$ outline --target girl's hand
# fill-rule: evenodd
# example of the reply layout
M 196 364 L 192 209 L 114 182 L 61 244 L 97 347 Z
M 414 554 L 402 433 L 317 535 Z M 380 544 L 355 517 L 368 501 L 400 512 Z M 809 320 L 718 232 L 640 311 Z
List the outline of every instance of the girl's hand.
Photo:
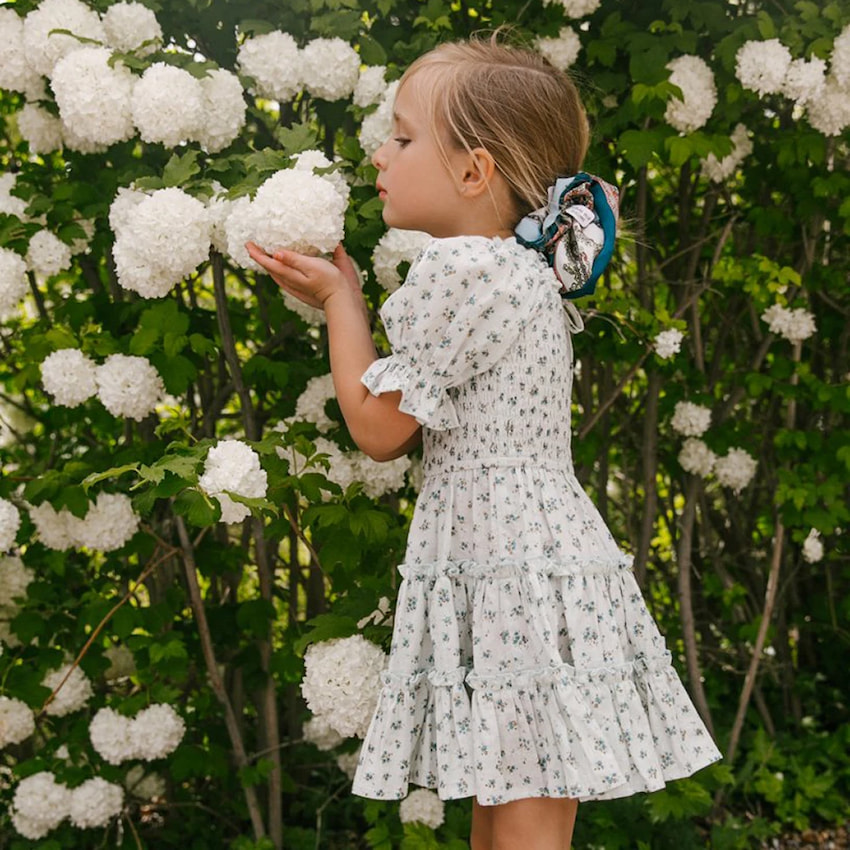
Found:
M 359 279 L 353 264 L 341 244 L 337 245 L 331 261 L 317 257 L 311 257 L 292 251 L 280 251 L 271 256 L 255 243 L 249 242 L 246 247 L 251 258 L 265 269 L 282 289 L 312 307 L 324 309 L 328 299 L 340 292 L 353 291 L 360 295 Z

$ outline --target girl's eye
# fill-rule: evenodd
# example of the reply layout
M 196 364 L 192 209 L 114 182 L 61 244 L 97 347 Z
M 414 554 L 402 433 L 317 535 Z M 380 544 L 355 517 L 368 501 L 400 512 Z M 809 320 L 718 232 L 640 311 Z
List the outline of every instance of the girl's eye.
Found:
M 402 137 L 394 137 L 394 141 L 399 144 L 400 147 L 404 148 L 410 141 L 409 139 Z

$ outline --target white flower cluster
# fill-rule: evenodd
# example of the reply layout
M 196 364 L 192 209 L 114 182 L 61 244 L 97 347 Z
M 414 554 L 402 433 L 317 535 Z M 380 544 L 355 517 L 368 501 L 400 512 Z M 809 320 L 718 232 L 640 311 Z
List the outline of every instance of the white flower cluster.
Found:
M 139 517 L 134 513 L 130 498 L 126 495 L 100 492 L 94 505 L 90 505 L 86 516 L 82 519 L 75 517 L 66 507 L 57 512 L 47 501 L 30 509 L 30 516 L 44 545 L 49 548 L 62 551 L 71 548 L 84 548 L 107 552 L 120 548 L 138 531 Z
M 20 513 L 15 505 L 10 501 L 0 497 L 0 553 L 4 552 L 12 548 L 21 523 Z
M 350 194 L 350 187 L 344 175 L 341 171 L 332 168 L 334 164 L 320 151 L 313 149 L 294 154 L 292 168 L 316 174 L 317 168 L 321 173 L 317 175 L 330 182 L 347 204 Z
M 41 376 L 44 389 L 52 398 L 55 404 L 75 408 L 97 393 L 96 371 L 98 366 L 78 349 L 60 349 L 47 356 L 41 365 Z
M 154 13 L 140 2 L 119 2 L 110 6 L 101 18 L 106 33 L 108 44 L 116 50 L 123 53 L 136 52 L 141 56 L 154 52 L 163 39 L 163 33 Z
M 838 136 L 850 125 L 850 84 L 841 84 L 833 77 L 829 77 L 826 82 L 819 96 L 807 105 L 807 119 L 812 126 L 821 133 L 827 136 Z
M 166 757 L 176 749 L 185 734 L 185 722 L 170 704 L 161 703 L 152 705 L 142 710 L 132 719 L 122 715 L 110 708 L 101 708 L 90 722 L 89 733 L 95 751 L 110 764 L 117 765 L 129 759 L 137 759 L 149 761 Z
M 136 765 L 128 771 L 124 781 L 124 785 L 128 792 L 138 799 L 145 800 L 151 800 L 164 797 L 166 793 L 166 783 L 162 776 L 156 773 L 146 773 L 142 765 Z
M 335 398 L 335 392 L 331 373 L 311 378 L 296 403 L 295 419 L 314 423 L 320 432 L 325 433 L 337 424 L 325 413 L 325 405 L 330 399 Z
M 344 737 L 331 727 L 326 717 L 322 716 L 314 716 L 304 723 L 302 727 L 302 733 L 304 740 L 315 745 L 320 751 L 328 751 L 338 746 L 344 741 Z
M 2 6 L 0 10 L 0 89 L 20 92 L 37 98 L 43 85 L 40 74 L 27 62 L 27 51 L 23 40 L 24 20 L 10 6 Z
M 69 810 L 69 817 L 73 825 L 79 828 L 97 828 L 106 826 L 112 819 L 120 815 L 123 807 L 124 793 L 123 788 L 100 777 L 93 777 L 71 791 Z
M 33 570 L 25 566 L 18 556 L 0 557 L 0 641 L 11 647 L 16 647 L 20 645 L 18 638 L 11 632 L 10 623 L 17 615 L 19 608 L 17 600 L 25 597 L 28 586 L 36 578 Z
M 813 315 L 803 308 L 790 309 L 780 304 L 774 304 L 766 310 L 761 317 L 763 321 L 767 323 L 772 333 L 779 335 L 793 343 L 801 342 L 814 334 L 816 330 L 816 323 Z
M 173 147 L 193 137 L 203 118 L 203 93 L 199 80 L 186 70 L 161 62 L 156 62 L 146 69 L 141 78 L 133 88 L 131 102 L 132 119 L 145 142 L 161 143 L 169 147 Z
M 793 60 L 789 66 L 783 84 L 782 93 L 800 105 L 804 106 L 817 99 L 823 90 L 826 82 L 826 61 L 814 56 L 811 60 L 799 59 Z
M 709 408 L 686 401 L 681 401 L 676 404 L 671 422 L 673 429 L 684 436 L 689 437 L 699 437 L 708 429 L 711 419 L 711 412 Z
M 386 664 L 386 655 L 378 646 L 359 635 L 326 641 L 311 645 L 305 655 L 305 674 L 301 686 L 302 694 L 313 714 L 324 718 L 330 727 L 344 737 L 364 737 L 376 705 L 381 676 Z
M 434 791 L 422 788 L 412 791 L 406 798 L 401 801 L 399 808 L 399 816 L 402 823 L 421 823 L 432 829 L 437 829 L 444 821 L 445 816 L 444 809 L 444 803 Z
M 714 452 L 701 440 L 697 438 L 691 437 L 685 440 L 678 457 L 679 463 L 686 472 L 706 478 L 712 473 L 717 458 Z
M 25 17 L 23 25 L 23 40 L 29 65 L 40 75 L 49 76 L 61 58 L 84 47 L 85 42 L 81 42 L 76 36 L 99 42 L 106 41 L 106 34 L 98 14 L 80 0 L 43 0 L 38 6 Z M 75 35 L 66 35 L 55 30 L 66 30 Z
M 0 247 L 0 320 L 9 316 L 16 308 L 29 290 L 26 262 L 20 255 L 10 249 Z M 0 212 L 6 212 L 1 208 Z
M 534 43 L 535 49 L 555 67 L 565 72 L 575 63 L 582 46 L 578 34 L 569 25 L 560 29 L 557 37 L 538 37 Z
M 813 528 L 810 531 L 804 541 L 802 549 L 802 555 L 804 560 L 809 563 L 816 563 L 822 560 L 824 555 L 824 548 L 823 543 L 820 538 L 820 532 Z
M 161 377 L 153 365 L 144 357 L 120 354 L 116 353 L 109 356 L 104 363 L 97 367 L 96 376 L 99 399 L 109 412 L 116 416 L 128 418 L 140 421 L 150 414 L 162 400 L 164 393 L 164 387 Z
M 31 237 L 28 248 L 27 261 L 30 270 L 40 277 L 47 278 L 69 268 L 71 264 L 71 249 L 68 245 L 48 230 L 40 230 Z
M 84 708 L 93 693 L 91 682 L 79 666 L 71 668 L 71 664 L 66 664 L 58 669 L 48 672 L 42 680 L 42 685 L 53 691 L 58 687 L 60 688 L 45 709 L 46 713 L 52 716 L 61 717 Z
M 199 126 L 195 129 L 193 137 L 210 153 L 217 153 L 227 147 L 239 134 L 246 121 L 247 106 L 239 79 L 235 74 L 223 69 L 216 69 L 200 80 L 202 96 L 202 120 Z
M 191 273 L 208 257 L 211 238 L 211 223 L 206 205 L 176 187 L 155 191 L 151 195 L 135 192 L 119 192 L 110 210 L 110 224 L 117 237 L 113 250 L 118 280 L 122 287 L 136 292 L 146 298 L 159 298 L 167 295 L 178 282 Z
M 730 137 L 733 144 L 733 149 L 730 153 L 719 160 L 714 154 L 709 154 L 701 163 L 703 171 L 711 181 L 719 183 L 723 182 L 733 175 L 745 158 L 752 153 L 753 145 L 745 125 L 738 123 Z
M 668 359 L 672 357 L 680 351 L 683 338 L 682 332 L 675 328 L 671 328 L 658 333 L 654 340 L 654 347 L 657 355 L 663 359 Z
M 27 202 L 20 198 L 12 194 L 17 182 L 17 175 L 13 173 L 0 174 L 0 213 L 16 216 L 23 221 L 28 221 L 26 214 Z
M 844 86 L 850 85 L 850 24 L 847 24 L 834 42 L 833 49 L 830 61 L 832 74 L 839 85 Z
M 792 58 L 790 51 L 776 38 L 763 41 L 746 41 L 736 53 L 736 76 L 744 88 L 754 91 L 762 96 L 781 92 Z
M 33 711 L 24 703 L 20 700 L 0 695 L 0 749 L 10 745 L 18 744 L 30 737 L 35 732 L 35 721 Z
M 337 100 L 350 96 L 358 82 L 360 59 L 355 50 L 341 38 L 318 38 L 309 42 L 303 49 L 299 49 L 293 37 L 285 32 L 275 31 L 244 40 L 238 51 L 237 61 L 242 72 L 254 80 L 256 93 L 263 97 L 279 101 L 288 101 L 303 88 L 316 97 L 328 100 Z
M 668 101 L 665 118 L 668 123 L 682 133 L 691 133 L 703 126 L 709 118 L 717 102 L 717 94 L 714 75 L 708 64 L 700 57 L 693 55 L 683 55 L 673 59 L 666 65 L 671 73 L 668 81 L 682 90 L 682 100 L 675 96 Z
M 379 65 L 377 66 L 367 66 L 361 69 L 359 77 L 353 93 L 353 103 L 357 106 L 364 108 L 380 102 L 387 88 L 387 84 L 385 80 L 386 66 Z
M 410 468 L 411 462 L 407 455 L 388 462 L 376 462 L 359 450 L 343 452 L 334 442 L 322 437 L 314 441 L 317 452 L 328 455 L 329 470 L 323 470 L 326 477 L 345 490 L 354 482 L 363 482 L 363 493 L 372 498 L 378 498 L 389 493 L 395 492 L 405 485 L 405 475 Z
M 30 152 L 34 154 L 47 154 L 62 147 L 63 133 L 61 120 L 53 115 L 45 109 L 34 103 L 26 103 L 17 115 L 18 127 L 22 137 L 27 141 Z
M 349 753 L 342 753 L 337 756 L 336 763 L 339 769 L 352 781 L 354 778 L 359 761 L 362 747 L 359 747 L 356 751 Z
M 544 5 L 551 5 L 558 2 L 564 9 L 565 15 L 570 18 L 577 19 L 591 14 L 597 10 L 601 3 L 601 0 L 544 0 Z
M 248 255 L 244 247 L 246 241 L 252 240 L 269 253 L 287 249 L 309 254 L 331 253 L 343 237 L 344 219 L 347 197 L 338 191 L 333 181 L 302 168 L 291 168 L 277 172 L 260 186 L 253 201 L 243 199 L 233 204 L 225 224 L 228 252 L 235 261 L 245 268 L 260 269 Z
M 714 467 L 715 476 L 721 485 L 729 488 L 738 493 L 751 482 L 758 464 L 745 450 L 738 448 L 731 448 L 726 456 L 716 460 Z
M 398 267 L 403 263 L 412 264 L 431 239 L 429 234 L 419 231 L 413 231 L 391 228 L 381 238 L 375 248 L 373 255 L 373 268 L 377 281 L 386 291 L 391 293 L 398 289 L 402 282 Z
M 113 645 L 104 650 L 104 657 L 110 662 L 110 666 L 104 673 L 104 678 L 108 681 L 114 681 L 131 676 L 136 672 L 136 667 L 134 655 L 130 649 L 123 645 Z
M 224 491 L 228 491 L 246 498 L 263 498 L 267 493 L 267 473 L 261 468 L 259 457 L 255 451 L 239 440 L 223 440 L 209 450 L 205 464 L 204 471 L 197 485 L 210 496 L 217 498 L 221 508 L 221 521 L 228 523 L 240 522 L 251 514 L 247 506 L 232 500 Z
M 378 149 L 390 136 L 392 128 L 392 114 L 399 81 L 394 81 L 386 89 L 375 110 L 363 118 L 359 133 L 360 144 L 367 156 L 374 154 Z

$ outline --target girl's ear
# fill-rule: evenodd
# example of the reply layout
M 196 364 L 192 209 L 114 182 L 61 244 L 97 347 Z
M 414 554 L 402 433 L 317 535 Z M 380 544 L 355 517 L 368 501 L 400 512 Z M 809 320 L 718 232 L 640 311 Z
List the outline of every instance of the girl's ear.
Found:
M 476 197 L 488 190 L 496 172 L 496 165 L 493 156 L 484 148 L 478 147 L 471 150 L 468 154 L 461 180 L 461 192 L 468 197 Z

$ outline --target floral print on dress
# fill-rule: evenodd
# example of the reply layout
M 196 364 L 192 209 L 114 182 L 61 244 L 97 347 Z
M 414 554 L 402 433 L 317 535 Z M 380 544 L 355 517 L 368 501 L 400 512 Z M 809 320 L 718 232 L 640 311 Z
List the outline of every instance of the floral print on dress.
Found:
M 688 775 L 721 757 L 671 665 L 671 658 L 631 573 L 631 557 L 622 552 L 574 475 L 569 442 L 573 359 L 569 320 L 562 306 L 558 281 L 541 256 L 509 238 L 460 237 L 432 240 L 410 269 L 406 282 L 384 303 L 381 314 L 394 354 L 374 362 L 361 379 L 372 394 L 401 390 L 400 408 L 423 423 L 424 477 L 410 532 L 395 615 L 392 648 L 376 711 L 363 745 L 353 788 L 355 794 L 380 799 L 403 799 L 412 784 L 435 789 L 442 799 L 475 796 L 483 806 L 528 797 L 612 798 L 663 787 L 666 781 Z

